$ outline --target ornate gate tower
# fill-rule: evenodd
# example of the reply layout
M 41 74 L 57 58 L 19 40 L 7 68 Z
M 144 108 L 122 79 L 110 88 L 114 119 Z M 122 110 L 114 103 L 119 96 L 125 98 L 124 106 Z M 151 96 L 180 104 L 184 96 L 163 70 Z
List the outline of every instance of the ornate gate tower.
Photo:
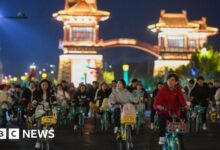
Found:
M 182 13 L 166 13 L 165 10 L 162 10 L 160 16 L 159 22 L 153 25 L 149 25 L 148 28 L 153 32 L 158 32 L 158 42 L 159 54 L 162 58 L 160 60 L 156 60 L 154 64 L 154 75 L 163 74 L 164 67 L 170 68 L 174 70 L 179 66 L 188 64 L 193 54 L 204 46 L 208 41 L 208 37 L 217 34 L 218 30 L 217 28 L 209 27 L 206 22 L 206 18 L 204 17 L 200 20 L 193 21 L 189 21 L 187 15 L 187 11 L 182 11 Z
M 96 0 L 65 0 L 65 6 L 64 10 L 60 10 L 52 15 L 59 21 L 62 21 L 64 25 L 63 27 L 64 35 L 63 40 L 59 42 L 63 52 L 59 59 L 59 64 L 58 81 L 65 80 L 70 81 L 77 85 L 82 82 L 90 83 L 94 80 L 96 80 L 99 78 L 97 70 L 102 67 L 102 63 L 103 56 L 96 53 L 99 49 L 99 21 L 104 21 L 108 19 L 110 15 L 110 13 L 106 11 L 102 11 L 97 8 Z

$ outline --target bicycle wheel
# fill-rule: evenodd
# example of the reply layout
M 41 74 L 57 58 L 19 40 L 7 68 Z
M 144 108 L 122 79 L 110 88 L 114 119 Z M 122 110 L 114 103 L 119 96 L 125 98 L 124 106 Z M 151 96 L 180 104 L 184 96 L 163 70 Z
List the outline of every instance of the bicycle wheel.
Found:
M 83 116 L 80 112 L 79 119 L 79 123 L 80 133 L 82 136 L 83 132 Z
M 107 131 L 108 129 L 109 121 L 108 123 L 109 119 L 108 116 L 108 112 L 105 112 L 104 115 L 104 131 Z
M 18 111 L 17 118 L 19 129 L 21 129 L 23 124 L 22 121 L 22 115 L 21 111 Z
M 131 128 L 129 125 L 126 129 L 126 150 L 131 150 L 132 146 L 132 141 Z
M 178 137 L 175 137 L 173 145 L 173 150 L 181 150 L 180 142 Z
M 139 116 L 137 117 L 136 128 L 136 134 L 139 135 L 140 128 L 141 124 L 141 117 Z
M 118 144 L 117 147 L 118 145 L 118 150 L 123 150 L 123 141 L 122 140 L 118 140 Z
M 41 144 L 41 145 L 40 149 L 43 150 L 44 150 L 45 146 L 45 142 L 44 140 Z
M 197 114 L 196 119 L 196 124 L 195 131 L 198 132 L 200 131 L 200 116 L 201 115 Z
M 45 142 L 45 146 L 46 150 L 50 150 L 50 142 L 48 140 Z

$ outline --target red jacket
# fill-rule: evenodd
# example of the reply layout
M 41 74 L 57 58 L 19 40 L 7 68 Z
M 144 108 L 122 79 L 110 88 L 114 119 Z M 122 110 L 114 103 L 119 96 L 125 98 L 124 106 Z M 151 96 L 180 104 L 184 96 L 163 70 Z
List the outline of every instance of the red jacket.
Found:
M 168 86 L 169 85 L 164 85 L 159 91 L 156 97 L 155 98 L 153 106 L 159 115 L 160 114 L 165 114 L 169 115 L 168 110 L 171 114 L 181 115 L 180 114 L 180 108 L 187 106 L 186 105 L 186 101 L 182 91 L 180 87 L 175 87 L 174 90 L 170 90 Z M 168 111 L 162 111 L 158 110 L 157 106 L 159 105 L 164 106 Z

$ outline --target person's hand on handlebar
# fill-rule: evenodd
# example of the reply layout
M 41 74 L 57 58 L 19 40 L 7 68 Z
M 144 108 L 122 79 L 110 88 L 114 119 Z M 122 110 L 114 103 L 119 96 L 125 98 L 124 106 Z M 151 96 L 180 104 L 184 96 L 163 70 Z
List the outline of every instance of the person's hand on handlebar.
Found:
M 158 105 L 157 108 L 158 110 L 162 111 L 166 110 L 164 106 L 160 105 Z
M 52 104 L 53 105 L 57 105 L 57 101 L 53 101 Z

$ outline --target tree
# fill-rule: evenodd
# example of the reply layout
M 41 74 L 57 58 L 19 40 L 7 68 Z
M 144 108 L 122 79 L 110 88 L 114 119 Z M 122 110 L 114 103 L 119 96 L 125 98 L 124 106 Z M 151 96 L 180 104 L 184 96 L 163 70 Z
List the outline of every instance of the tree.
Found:
M 185 66 L 184 65 L 179 67 L 176 71 L 179 75 L 182 75 L 186 77 L 190 77 L 189 72 L 191 67 L 197 68 L 199 72 L 199 74 L 204 76 L 207 80 L 212 80 L 210 79 L 218 78 L 220 74 L 220 57 L 219 52 L 215 50 L 211 47 L 206 47 L 197 52 L 193 55 L 191 60 L 189 64 Z

